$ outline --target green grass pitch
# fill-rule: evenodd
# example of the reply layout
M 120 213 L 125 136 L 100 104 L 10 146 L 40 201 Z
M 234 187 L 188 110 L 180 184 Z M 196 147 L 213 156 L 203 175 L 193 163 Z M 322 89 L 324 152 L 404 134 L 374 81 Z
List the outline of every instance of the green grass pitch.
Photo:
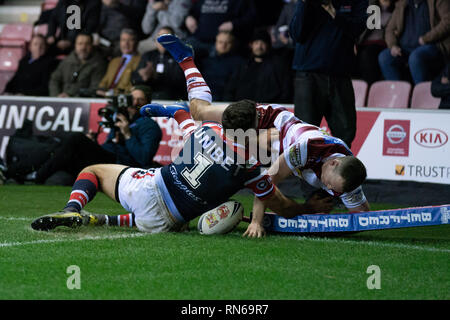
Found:
M 328 238 L 270 235 L 262 239 L 250 239 L 241 237 L 247 225 L 243 222 L 230 234 L 218 236 L 201 236 L 196 229 L 196 220 L 191 222 L 191 232 L 147 235 L 132 229 L 97 227 L 82 227 L 78 229 L 59 228 L 51 232 L 35 232 L 29 225 L 35 217 L 60 210 L 66 202 L 70 191 L 69 187 L 5 185 L 0 187 L 0 299 L 195 299 L 238 299 L 264 300 L 331 299 L 450 299 L 450 225 L 365 232 L 338 238 Z M 86 207 L 89 212 L 117 214 L 125 213 L 121 206 L 99 193 L 95 200 Z M 368 290 L 367 280 L 373 274 L 366 272 L 370 265 L 379 265 L 381 289 Z M 66 269 L 74 264 L 80 268 L 80 289 L 68 290 L 67 281 L 71 275 Z M 246 216 L 250 211 L 252 200 L 250 196 L 235 196 L 245 207 Z M 374 210 L 389 208 L 384 205 L 371 204 Z

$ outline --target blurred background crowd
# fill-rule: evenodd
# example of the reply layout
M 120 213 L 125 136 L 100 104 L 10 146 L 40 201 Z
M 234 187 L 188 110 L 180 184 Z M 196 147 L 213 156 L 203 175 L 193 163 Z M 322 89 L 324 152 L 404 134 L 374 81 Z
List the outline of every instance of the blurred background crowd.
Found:
M 195 49 L 195 60 L 212 91 L 214 101 L 233 101 L 246 98 L 265 103 L 294 103 L 297 87 L 298 72 L 311 71 L 311 61 L 295 61 L 300 54 L 307 54 L 311 60 L 319 61 L 325 59 L 336 67 L 342 63 L 344 75 L 364 81 L 368 86 L 382 80 L 405 81 L 414 86 L 423 82 L 430 82 L 430 89 L 437 98 L 448 96 L 448 60 L 450 53 L 450 17 L 448 0 L 411 0 L 331 1 L 339 16 L 350 10 L 353 19 L 357 13 L 367 21 L 367 13 L 354 10 L 361 3 L 366 10 L 368 5 L 377 4 L 380 9 L 380 28 L 371 30 L 367 28 L 344 31 L 351 39 L 353 51 L 342 58 L 330 48 L 311 45 L 306 51 L 299 40 L 290 36 L 290 24 L 296 10 L 297 0 L 262 1 L 250 0 L 46 0 L 41 2 L 41 12 L 32 29 L 32 36 L 19 53 L 13 50 L 12 55 L 20 56 L 16 69 L 3 85 L 2 94 L 62 97 L 102 97 L 119 93 L 129 93 L 133 86 L 145 84 L 151 87 L 154 99 L 186 99 L 184 75 L 169 54 L 155 41 L 158 34 L 173 33 L 190 43 Z M 70 24 L 72 11 L 68 10 L 74 4 L 81 9 L 81 25 L 71 29 Z M 317 28 L 328 23 L 312 13 L 301 22 Z M 441 108 L 449 107 L 448 99 L 441 99 Z M 0 41 L 1 50 L 9 48 Z M 0 59 L 8 59 L 5 52 Z M 329 65 L 325 73 L 334 68 Z M 331 51 L 333 58 L 326 57 Z M 301 1 L 305 3 L 322 1 Z

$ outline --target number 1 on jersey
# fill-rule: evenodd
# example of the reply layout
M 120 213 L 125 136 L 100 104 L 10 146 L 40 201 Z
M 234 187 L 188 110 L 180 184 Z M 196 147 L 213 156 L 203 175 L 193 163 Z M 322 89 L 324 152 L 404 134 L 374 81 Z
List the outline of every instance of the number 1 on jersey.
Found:
M 200 177 L 208 170 L 208 168 L 212 166 L 213 162 L 208 158 L 204 155 L 202 153 L 198 152 L 195 156 L 194 158 L 195 164 L 190 170 L 186 168 L 183 169 L 181 173 L 183 177 L 187 180 L 191 187 L 195 189 L 200 186 L 201 183 L 199 181 Z

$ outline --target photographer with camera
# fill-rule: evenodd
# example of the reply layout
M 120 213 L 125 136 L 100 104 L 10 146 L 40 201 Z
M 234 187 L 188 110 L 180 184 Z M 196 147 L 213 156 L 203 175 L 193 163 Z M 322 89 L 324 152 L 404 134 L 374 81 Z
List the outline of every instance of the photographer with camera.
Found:
M 357 40 L 366 27 L 368 0 L 298 0 L 293 18 L 290 24 L 290 35 L 293 39 L 296 46 L 294 56 L 293 67 L 296 71 L 294 100 L 295 108 L 295 115 L 308 123 L 319 126 L 324 115 L 333 135 L 341 139 L 350 147 L 356 132 L 356 113 L 354 92 L 351 79 L 351 75 L 355 61 L 354 46 Z
M 41 184 L 49 180 L 47 184 L 72 184 L 78 173 L 85 167 L 90 165 L 104 163 L 121 164 L 129 166 L 139 166 L 145 168 L 160 166 L 152 161 L 158 149 L 162 136 L 162 132 L 159 126 L 153 119 L 140 117 L 139 107 L 146 104 L 151 103 L 151 89 L 144 85 L 133 87 L 130 96 L 123 95 L 113 98 L 112 102 L 100 110 L 100 114 L 107 120 L 100 123 L 100 127 L 110 127 L 110 132 L 105 143 L 99 145 L 96 141 L 96 134 L 90 131 L 87 135 L 80 133 L 70 133 L 47 161 L 36 171 L 28 175 L 26 180 Z M 60 171 L 67 173 L 70 177 L 65 176 L 49 179 L 52 175 Z

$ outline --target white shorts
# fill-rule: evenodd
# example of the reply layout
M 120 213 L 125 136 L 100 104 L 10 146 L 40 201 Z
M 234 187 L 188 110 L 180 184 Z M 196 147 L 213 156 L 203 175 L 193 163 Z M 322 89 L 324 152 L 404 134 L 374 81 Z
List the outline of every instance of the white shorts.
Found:
M 177 231 L 181 226 L 174 218 L 168 210 L 161 196 L 159 189 L 155 183 L 155 176 L 160 174 L 160 168 L 154 169 L 126 168 L 120 174 L 116 183 L 116 199 L 123 207 L 127 211 L 135 214 L 135 222 L 138 229 L 143 232 L 154 233 L 173 231 Z

